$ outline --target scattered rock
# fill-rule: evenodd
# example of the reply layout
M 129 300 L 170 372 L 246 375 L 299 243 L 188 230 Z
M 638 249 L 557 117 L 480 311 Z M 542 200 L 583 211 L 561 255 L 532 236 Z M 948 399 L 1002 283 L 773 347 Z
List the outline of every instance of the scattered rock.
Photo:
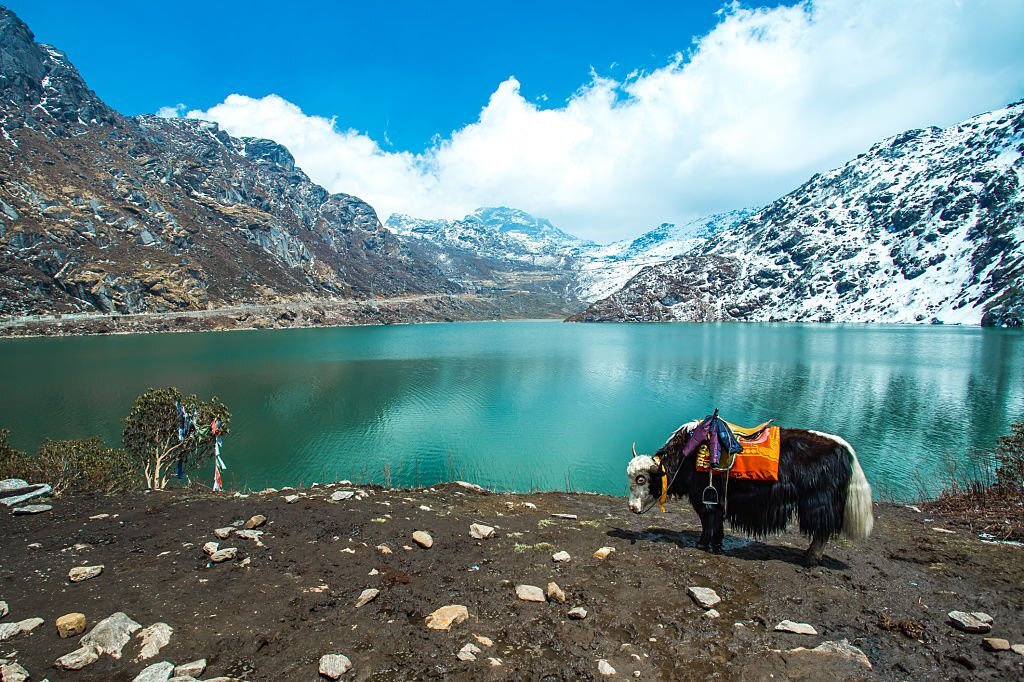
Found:
M 489 647 L 493 647 L 493 640 L 488 637 L 480 635 L 474 634 L 474 638 L 476 641 L 484 646 Z
M 546 602 L 546 598 L 544 592 L 540 587 L 522 584 L 516 586 L 515 590 L 517 596 L 520 600 L 534 602 Z
M 789 650 L 789 653 L 797 653 L 806 652 L 841 657 L 861 665 L 868 669 L 872 669 L 872 664 L 862 650 L 850 644 L 846 638 L 839 641 L 827 641 L 818 646 L 811 649 L 800 647 Z
M 473 538 L 480 539 L 485 539 L 493 537 L 495 530 L 494 528 L 486 525 L 474 523 L 470 527 L 470 533 Z
M 93 515 L 89 516 L 89 520 L 103 520 L 111 517 L 111 515 L 107 513 L 100 513 Z
M 503 665 L 502 659 L 494 657 L 489 657 L 488 662 L 491 667 L 499 667 Z
M 529 502 L 523 502 L 522 505 L 523 506 L 527 508 L 532 510 L 536 510 L 537 509 L 537 505 L 533 503 Z
M 336 491 L 331 494 L 331 500 L 335 501 L 339 501 L 346 500 L 353 498 L 355 494 L 354 491 L 347 490 L 343 491 Z
M 579 606 L 571 609 L 568 613 L 568 617 L 572 619 L 581 620 L 586 618 L 589 612 L 584 608 Z
M 347 656 L 340 654 L 328 654 L 321 657 L 319 663 L 319 673 L 324 676 L 332 680 L 337 680 L 352 668 L 352 664 L 350 660 Z
M 375 599 L 379 594 L 379 589 L 370 588 L 362 591 L 355 603 L 355 608 L 360 608 Z
M 603 560 L 607 559 L 610 555 L 616 551 L 615 548 L 606 546 L 600 548 L 594 553 L 594 557 Z
M 954 627 L 965 632 L 974 633 L 987 633 L 992 629 L 993 619 L 989 614 L 982 612 L 973 612 L 951 611 L 947 615 Z
M 30 677 L 29 672 L 18 663 L 6 663 L 0 667 L 0 678 L 5 682 L 26 682 Z
M 428 549 L 432 547 L 434 541 L 430 534 L 424 531 L 415 531 L 412 535 L 413 540 L 422 547 Z
M 27 547 L 34 550 L 40 549 L 42 548 L 42 544 L 37 542 L 35 543 L 30 543 Z
M 166 661 L 148 666 L 144 669 L 134 678 L 134 682 L 167 682 L 172 674 L 174 669 L 174 664 Z
M 61 638 L 67 638 L 79 635 L 85 632 L 87 624 L 85 615 L 81 613 L 70 613 L 57 618 L 55 625 Z
M 1024 656 L 1024 644 L 1013 644 L 1010 649 L 1015 653 Z
M 482 493 L 486 491 L 480 486 L 476 484 L 470 483 L 463 481 L 454 481 L 455 484 L 464 488 L 477 492 Z
M 52 505 L 44 504 L 33 504 L 20 507 L 15 507 L 11 510 L 14 515 L 28 515 L 37 514 L 49 511 L 52 509 Z
M 0 600 L 0 618 L 6 616 L 9 612 L 9 607 L 6 601 Z
M 607 660 L 602 659 L 598 661 L 598 670 L 601 675 L 606 676 L 616 676 L 616 670 L 609 664 Z
M 261 537 L 265 531 L 247 529 L 245 530 L 235 530 L 234 535 L 240 538 L 254 541 L 258 547 L 263 547 L 264 545 L 261 540 Z
M 258 528 L 264 525 L 267 521 L 267 517 L 261 514 L 251 517 L 245 524 L 245 529 L 253 529 Z
M 703 608 L 709 609 L 721 602 L 721 599 L 713 589 L 704 587 L 690 586 L 687 589 L 687 594 L 699 605 Z
M 207 664 L 206 658 L 175 666 L 173 673 L 174 677 L 182 677 L 189 676 L 197 678 L 205 671 Z
M 475 661 L 477 654 L 481 653 L 481 649 L 472 643 L 467 643 L 461 648 L 457 654 L 457 659 L 464 661 Z
M 815 628 L 809 624 L 796 622 L 788 620 L 783 620 L 774 627 L 774 630 L 780 632 L 785 632 L 797 634 L 812 635 L 816 635 L 818 634 Z
M 284 496 L 284 500 L 289 504 L 297 502 L 300 498 L 300 496 L 295 494 Z
M 219 549 L 210 556 L 211 563 L 219 563 L 236 558 L 238 550 L 234 547 Z
M 469 617 L 468 609 L 463 605 L 449 605 L 437 609 L 426 617 L 425 623 L 428 628 L 438 630 L 448 630 L 451 626 L 462 622 Z
M 569 553 L 565 551 L 560 551 L 552 555 L 552 560 L 556 562 L 566 562 L 570 561 L 571 557 Z
M 227 539 L 235 528 L 231 526 L 227 526 L 229 527 L 218 528 L 213 531 L 215 536 L 220 539 Z
M 80 642 L 83 646 L 94 646 L 100 654 L 107 654 L 116 659 L 120 659 L 122 649 L 130 640 L 131 634 L 143 627 L 122 612 L 117 612 L 99 622 L 90 632 L 83 636 Z
M 704 612 L 704 616 L 713 619 L 719 618 L 721 614 L 717 610 L 712 608 Z
M 139 661 L 154 657 L 163 647 L 167 645 L 173 632 L 173 628 L 165 623 L 158 622 L 141 630 L 135 637 L 141 639 L 142 646 L 139 656 L 134 660 Z
M 22 631 L 20 625 L 17 623 L 2 623 L 0 626 L 0 642 L 5 641 L 21 633 Z
M 565 519 L 570 520 L 577 520 L 578 518 L 577 514 L 556 513 L 552 513 L 551 516 L 555 518 Z
M 566 601 L 566 596 L 564 592 L 556 582 L 549 582 L 547 586 L 546 593 L 547 598 L 553 601 L 564 604 Z
M 100 575 L 104 568 L 104 565 L 96 565 L 92 566 L 73 567 L 69 572 L 68 577 L 71 582 L 76 583 L 90 579 Z
M 209 556 L 211 556 L 218 551 L 219 543 L 211 541 L 205 543 L 202 548 L 205 553 Z
M 45 622 L 42 618 L 35 617 L 19 621 L 17 624 L 21 632 L 26 633 L 31 631 Z
M 384 555 L 389 555 L 393 553 L 390 547 L 382 544 L 375 547 L 375 549 Z
M 79 670 L 93 663 L 99 659 L 100 651 L 94 646 L 84 646 L 57 659 L 54 664 L 56 667 L 67 670 Z
M 987 637 L 983 639 L 983 646 L 990 651 L 1006 651 L 1011 649 L 1011 645 L 1009 641 L 1002 638 Z

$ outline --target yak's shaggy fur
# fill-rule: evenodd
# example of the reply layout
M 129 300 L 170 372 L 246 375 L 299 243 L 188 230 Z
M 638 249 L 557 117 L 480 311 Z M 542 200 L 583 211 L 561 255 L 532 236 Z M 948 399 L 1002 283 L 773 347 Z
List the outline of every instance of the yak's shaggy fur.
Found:
M 811 565 L 820 562 L 826 541 L 840 533 L 852 539 L 865 539 L 872 530 L 871 490 L 852 447 L 842 439 L 832 435 L 801 429 L 780 429 L 779 481 L 767 482 L 731 479 L 726 490 L 723 474 L 714 476 L 714 484 L 724 504 L 709 506 L 702 503 L 702 494 L 709 481 L 707 472 L 697 472 L 695 455 L 682 459 L 681 454 L 697 421 L 680 427 L 656 454 L 668 469 L 669 497 L 687 497 L 700 517 L 703 531 L 698 546 L 720 552 L 724 535 L 723 507 L 732 526 L 752 536 L 762 537 L 783 531 L 795 515 L 801 532 L 812 539 L 806 558 Z M 652 458 L 636 457 L 630 464 L 630 508 L 635 512 L 645 511 L 661 495 L 662 481 Z M 647 469 L 642 476 L 643 486 L 638 485 L 639 469 Z

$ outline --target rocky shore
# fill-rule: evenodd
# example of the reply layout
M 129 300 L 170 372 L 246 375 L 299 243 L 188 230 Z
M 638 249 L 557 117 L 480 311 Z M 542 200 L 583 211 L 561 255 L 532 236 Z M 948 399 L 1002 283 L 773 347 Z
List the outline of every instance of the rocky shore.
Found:
M 795 533 L 758 541 L 730 534 L 722 557 L 695 549 L 699 521 L 686 504 L 671 502 L 668 514 L 631 515 L 621 498 L 586 494 L 490 494 L 466 483 L 416 490 L 391 490 L 343 483 L 242 495 L 183 491 L 51 499 L 52 509 L 35 514 L 0 513 L 0 660 L 5 680 L 194 680 L 633 679 L 1020 679 L 1024 671 L 1024 564 L 1021 546 L 986 542 L 948 520 L 906 506 L 876 505 L 876 532 L 864 543 L 831 542 L 823 566 L 806 569 L 801 562 L 805 541 Z

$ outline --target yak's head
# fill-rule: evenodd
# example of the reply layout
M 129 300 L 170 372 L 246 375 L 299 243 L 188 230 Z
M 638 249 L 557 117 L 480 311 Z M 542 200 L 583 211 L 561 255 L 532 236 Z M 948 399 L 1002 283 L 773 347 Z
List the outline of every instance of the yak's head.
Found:
M 632 512 L 640 514 L 648 510 L 660 498 L 662 491 L 662 483 L 661 468 L 658 462 L 651 456 L 637 454 L 634 445 L 633 456 L 627 467 L 627 473 L 629 485 L 629 507 Z

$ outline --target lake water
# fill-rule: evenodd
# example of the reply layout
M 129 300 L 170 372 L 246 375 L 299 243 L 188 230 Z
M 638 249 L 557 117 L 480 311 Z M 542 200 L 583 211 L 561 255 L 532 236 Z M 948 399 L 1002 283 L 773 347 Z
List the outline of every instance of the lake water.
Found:
M 922 481 L 934 485 L 944 457 L 989 447 L 1024 415 L 1024 333 L 1012 330 L 913 326 L 763 324 L 622 324 L 576 325 L 542 321 L 11 340 L 0 341 L 0 427 L 11 429 L 14 444 L 33 451 L 44 437 L 74 438 L 97 434 L 119 445 L 121 423 L 135 397 L 149 387 L 175 385 L 185 392 L 220 396 L 233 413 L 232 432 L 225 440 L 226 484 L 258 488 L 344 479 L 417 486 L 459 478 L 502 489 L 585 490 L 623 495 L 625 467 L 633 440 L 641 452 L 654 452 L 678 425 L 718 408 L 729 421 L 750 425 L 773 417 L 782 426 L 806 427 L 842 435 L 854 446 L 875 489 L 907 499 Z M 209 484 L 209 468 L 198 473 Z

